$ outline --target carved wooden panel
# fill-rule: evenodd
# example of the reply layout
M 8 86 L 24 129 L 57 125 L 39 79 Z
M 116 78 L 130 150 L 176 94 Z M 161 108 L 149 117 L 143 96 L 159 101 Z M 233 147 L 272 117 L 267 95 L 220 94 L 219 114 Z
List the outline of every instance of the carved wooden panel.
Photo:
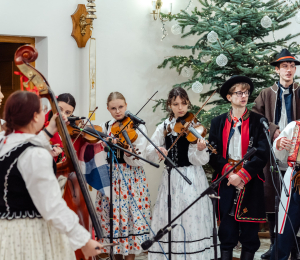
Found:
M 87 42 L 91 36 L 90 24 L 85 27 L 85 33 L 83 36 L 80 26 L 80 19 L 83 19 L 83 15 L 85 18 L 88 13 L 84 4 L 79 4 L 77 7 L 77 9 L 73 15 L 71 15 L 72 18 L 73 28 L 71 36 L 75 39 L 79 48 L 85 47 Z M 90 23 L 90 19 L 85 19 L 86 23 Z

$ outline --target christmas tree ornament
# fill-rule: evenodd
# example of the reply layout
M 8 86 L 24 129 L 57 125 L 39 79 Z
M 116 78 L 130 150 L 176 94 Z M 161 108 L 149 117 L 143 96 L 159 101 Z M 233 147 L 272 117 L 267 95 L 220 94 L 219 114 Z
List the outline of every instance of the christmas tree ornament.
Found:
M 177 23 L 175 24 L 171 27 L 171 31 L 174 35 L 178 35 L 181 34 L 182 30 L 181 26 Z
M 216 32 L 212 31 L 207 35 L 207 37 L 208 41 L 212 43 L 216 42 L 218 38 L 218 34 Z
M 295 17 L 297 23 L 300 24 L 300 10 L 299 10 Z
M 196 93 L 198 93 L 202 92 L 203 88 L 203 85 L 198 81 L 197 81 L 193 83 L 192 86 L 192 90 Z
M 200 61 L 203 63 L 205 63 L 211 60 L 211 55 L 203 55 L 202 57 L 201 55 Z
M 218 66 L 223 67 L 223 66 L 227 65 L 228 61 L 228 59 L 224 54 L 220 54 L 216 59 L 216 62 Z
M 184 67 L 181 72 L 181 74 L 182 76 L 187 78 L 191 76 L 192 74 L 192 72 L 190 68 L 186 67 Z
M 266 14 L 261 20 L 261 24 L 263 28 L 266 28 L 271 27 L 272 23 L 272 21 Z

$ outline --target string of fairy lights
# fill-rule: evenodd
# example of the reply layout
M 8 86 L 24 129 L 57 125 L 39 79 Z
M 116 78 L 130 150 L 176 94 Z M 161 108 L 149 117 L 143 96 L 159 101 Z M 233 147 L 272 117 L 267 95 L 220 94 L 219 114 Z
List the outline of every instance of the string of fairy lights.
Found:
M 166 31 L 165 24 L 166 20 L 162 19 L 161 20 L 162 26 L 161 31 L 162 29 L 162 35 L 163 33 L 161 40 L 162 42 L 165 39 L 168 34 L 167 29 Z M 177 23 L 172 26 L 171 30 L 174 35 L 181 34 L 181 28 L 179 24 Z M 189 2 L 187 6 L 184 10 L 186 12 L 187 12 L 189 8 L 190 8 L 192 4 L 192 0 L 189 0 Z

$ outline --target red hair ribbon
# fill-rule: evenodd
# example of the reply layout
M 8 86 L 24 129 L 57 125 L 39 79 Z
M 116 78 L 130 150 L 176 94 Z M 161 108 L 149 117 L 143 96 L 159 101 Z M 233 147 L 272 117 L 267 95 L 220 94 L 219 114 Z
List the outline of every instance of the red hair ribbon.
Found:
M 29 80 L 24 74 L 18 71 L 15 71 L 14 74 L 16 75 L 20 75 L 20 82 L 21 90 L 24 91 L 24 84 L 22 83 L 30 81 Z M 39 96 L 39 92 L 36 86 L 32 87 L 34 88 L 32 90 L 28 85 L 27 89 L 25 86 L 26 91 L 35 93 L 35 94 Z

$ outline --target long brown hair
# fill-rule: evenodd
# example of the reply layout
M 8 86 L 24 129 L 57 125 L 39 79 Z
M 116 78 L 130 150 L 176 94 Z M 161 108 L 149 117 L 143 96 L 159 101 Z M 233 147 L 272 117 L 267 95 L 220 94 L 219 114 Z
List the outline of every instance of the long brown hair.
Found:
M 185 100 L 188 105 L 188 107 L 190 110 L 192 106 L 187 93 L 184 88 L 179 87 L 175 87 L 177 88 L 173 88 L 169 93 L 166 105 L 166 109 L 169 113 L 169 120 L 171 120 L 174 118 L 174 114 L 170 106 L 171 106 L 173 100 L 174 101 L 178 96 L 182 99 Z
M 41 109 L 40 99 L 35 93 L 24 91 L 16 91 L 10 95 L 6 101 L 4 109 L 4 119 L 6 122 L 6 128 L 5 134 L 6 136 L 11 133 L 15 130 L 25 126 L 29 124 L 33 118 L 35 112 L 39 113 Z
M 108 106 L 110 101 L 117 99 L 125 100 L 124 101 L 126 104 L 126 100 L 124 96 L 119 92 L 111 92 L 108 97 L 107 100 L 107 108 Z

